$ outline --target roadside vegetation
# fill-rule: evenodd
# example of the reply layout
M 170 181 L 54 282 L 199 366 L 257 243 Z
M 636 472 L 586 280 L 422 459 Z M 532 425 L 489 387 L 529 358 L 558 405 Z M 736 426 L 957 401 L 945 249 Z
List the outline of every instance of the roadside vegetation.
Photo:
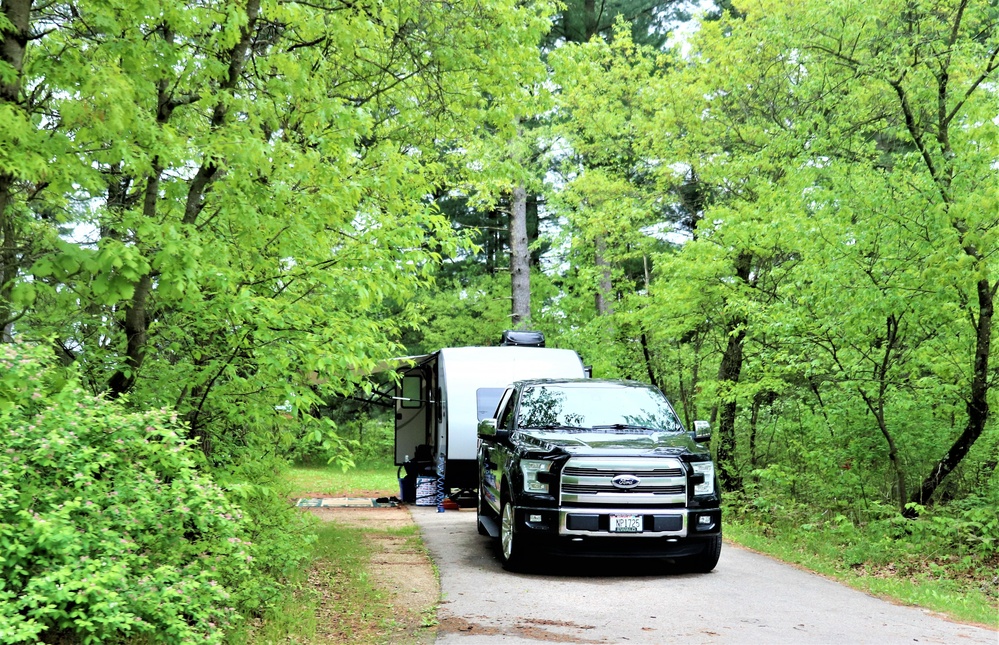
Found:
M 986 620 L 999 594 L 999 441 L 994 300 L 999 293 L 998 140 L 999 16 L 994 3 L 964 0 L 720 0 L 698 17 L 689 3 L 648 0 L 604 4 L 515 0 L 360 2 L 118 0 L 0 2 L 0 428 L 0 642 L 237 642 L 294 601 L 309 561 L 326 562 L 332 586 L 349 583 L 350 537 L 318 529 L 288 504 L 287 466 L 295 462 L 293 486 L 328 494 L 396 490 L 394 476 L 380 471 L 390 443 L 386 422 L 365 399 L 386 399 L 385 360 L 454 345 L 491 344 L 512 324 L 544 331 L 550 346 L 577 349 L 598 377 L 632 378 L 660 386 L 687 424 L 707 418 L 734 537 L 875 590 Z M 324 463 L 365 477 L 348 485 L 326 475 Z
M 412 548 L 422 551 L 422 544 L 414 526 L 401 529 L 359 528 L 332 521 L 315 520 L 309 523 L 314 540 L 302 545 L 302 551 L 308 555 L 280 601 L 260 619 L 236 632 L 231 641 L 260 645 L 278 642 L 314 643 L 418 643 L 426 638 L 400 619 L 385 590 L 374 584 L 371 559 L 374 554 L 373 544 L 378 537 L 403 537 Z M 395 468 L 386 454 L 378 461 L 370 461 L 346 470 L 336 465 L 291 465 L 282 475 L 279 484 L 293 498 L 321 495 L 344 497 L 390 496 L 398 486 Z M 432 625 L 433 616 L 426 616 L 418 629 Z M 389 434 L 385 423 L 373 429 L 383 435 Z M 298 511 L 311 519 L 311 515 Z
M 260 618 L 234 632 L 230 642 L 252 645 L 267 645 L 280 642 L 309 643 L 372 644 L 390 642 L 395 627 L 394 608 L 386 599 L 386 592 L 373 585 L 369 572 L 370 566 L 372 532 L 361 532 L 356 529 L 317 521 L 313 527 L 315 541 L 301 546 L 308 556 L 301 570 L 290 579 L 288 590 L 279 601 Z
M 983 544 L 980 535 L 994 529 L 995 513 L 984 507 L 970 506 L 955 519 L 952 508 L 944 514 L 927 513 L 917 522 L 899 519 L 890 510 L 859 524 L 842 515 L 832 516 L 819 514 L 801 505 L 783 504 L 773 499 L 749 501 L 730 495 L 725 504 L 725 536 L 743 546 L 843 582 L 868 593 L 905 604 L 927 608 L 958 619 L 999 629 L 999 561 L 992 547 Z
M 261 483 L 280 470 L 280 462 L 260 459 L 208 473 L 203 454 L 194 447 L 176 413 L 170 410 L 138 411 L 86 392 L 74 370 L 56 365 L 48 346 L 16 342 L 0 346 L 0 427 L 4 428 L 0 458 L 0 578 L 0 641 L 105 643 L 119 640 L 220 643 L 249 616 L 265 612 L 286 587 L 284 582 L 306 561 L 311 534 L 308 521 Z

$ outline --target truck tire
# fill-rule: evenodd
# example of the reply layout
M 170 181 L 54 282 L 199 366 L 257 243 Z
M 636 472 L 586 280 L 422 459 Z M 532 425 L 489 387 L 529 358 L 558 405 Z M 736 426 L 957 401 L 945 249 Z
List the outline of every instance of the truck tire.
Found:
M 499 553 L 503 568 L 509 571 L 523 571 L 527 560 L 527 555 L 524 549 L 523 537 L 518 535 L 515 525 L 515 516 L 514 509 L 508 498 L 504 496 L 501 503 Z
M 722 536 L 719 534 L 710 538 L 705 543 L 703 551 L 699 554 L 684 558 L 682 565 L 685 571 L 692 573 L 708 573 L 714 569 L 719 559 L 722 546 Z

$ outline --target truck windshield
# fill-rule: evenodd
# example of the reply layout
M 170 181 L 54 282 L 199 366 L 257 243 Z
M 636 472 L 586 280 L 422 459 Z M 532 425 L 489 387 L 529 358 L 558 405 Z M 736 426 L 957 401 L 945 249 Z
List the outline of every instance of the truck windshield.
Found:
M 594 429 L 606 429 L 661 432 L 679 432 L 684 429 L 665 397 L 655 389 L 641 386 L 623 386 L 610 384 L 606 387 L 588 384 L 584 387 L 558 384 L 527 386 L 524 390 L 520 402 L 517 428 L 525 429 L 545 429 L 575 431 Z

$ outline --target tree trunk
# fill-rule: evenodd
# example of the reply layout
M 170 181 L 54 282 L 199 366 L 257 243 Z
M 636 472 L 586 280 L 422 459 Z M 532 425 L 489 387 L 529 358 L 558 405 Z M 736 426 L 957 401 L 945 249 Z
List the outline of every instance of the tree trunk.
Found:
M 6 173 L 0 173 L 0 342 L 10 342 L 12 338 L 12 330 L 14 315 L 13 306 L 11 301 L 14 282 L 18 272 L 17 249 L 19 242 L 17 234 L 17 229 L 12 212 L 8 212 L 8 207 L 11 200 L 11 190 L 14 180 L 13 176 Z
M 527 196 L 526 187 L 522 184 L 514 188 L 511 197 L 510 226 L 511 274 L 512 304 L 512 321 L 514 328 L 529 325 L 531 316 L 530 295 L 530 261 L 527 231 Z
M 763 401 L 764 397 L 762 392 L 757 392 L 752 401 L 750 420 L 749 448 L 750 458 L 750 466 L 754 469 L 758 468 L 757 441 L 757 437 L 759 414 Z
M 613 313 L 613 307 L 610 303 L 612 290 L 611 269 L 609 263 L 605 260 L 606 246 L 606 241 L 602 234 L 595 239 L 596 248 L 594 262 L 599 272 L 599 281 L 596 296 L 596 308 L 599 316 L 608 315 Z
M 148 339 L 148 314 L 149 300 L 153 294 L 153 277 L 151 273 L 143 276 L 136 282 L 132 298 L 125 308 L 124 327 L 127 339 L 125 365 L 114 373 L 108 383 L 111 397 L 115 398 L 132 389 L 143 361 Z M 247 23 L 242 27 L 240 40 L 227 53 L 228 73 L 219 90 L 231 90 L 236 87 L 249 52 L 251 37 L 259 12 L 260 0 L 249 0 L 246 7 Z M 204 198 L 207 188 L 216 177 L 219 169 L 209 157 L 198 169 L 190 183 L 182 221 L 188 225 L 194 225 L 204 206 Z M 193 97 L 176 98 L 171 95 L 169 82 L 162 80 L 157 83 L 157 124 L 162 127 L 168 124 L 175 108 L 197 98 Z M 143 216 L 150 221 L 156 220 L 162 169 L 160 160 L 155 159 L 143 196 Z M 213 130 L 223 125 L 228 114 L 225 101 L 220 100 L 212 111 L 211 126 Z M 171 30 L 164 28 L 163 39 L 169 46 L 174 43 L 174 35 Z M 202 446 L 207 456 L 208 451 L 203 440 Z
M 124 329 L 126 334 L 126 344 L 125 367 L 117 369 L 108 382 L 111 398 L 117 398 L 131 389 L 136 380 L 144 358 L 148 334 L 147 306 L 153 287 L 152 275 L 147 273 L 139 279 L 135 285 L 132 297 L 125 307 Z M 148 179 L 143 201 L 143 215 L 150 220 L 155 217 L 159 195 L 160 176 L 162 172 L 159 161 L 154 159 L 152 173 Z
M 651 384 L 656 388 L 661 389 L 655 375 L 652 363 L 652 358 L 647 339 L 647 335 L 643 332 L 640 336 L 640 341 L 642 349 L 649 382 Z
M 20 244 L 18 227 L 11 206 L 16 178 L 12 173 L 0 172 L 0 342 L 10 342 L 14 315 L 11 299 L 14 284 L 19 268 L 18 248 Z M 0 83 L 0 104 L 10 105 L 16 110 L 21 110 L 21 73 L 29 35 L 32 0 L 4 0 L 0 7 L 11 28 L 2 32 L 0 43 L 0 59 L 14 72 L 8 83 Z
M 719 380 L 723 385 L 723 399 L 719 406 L 718 438 L 717 459 L 720 481 L 727 490 L 739 490 L 741 487 L 735 463 L 736 440 L 735 435 L 735 422 L 738 411 L 737 399 L 731 391 L 739 381 L 743 359 L 743 346 L 745 337 L 744 322 L 740 319 L 733 319 L 728 326 L 728 341 L 719 370 Z
M 967 422 L 960 436 L 927 476 L 919 488 L 912 493 L 909 502 L 925 506 L 946 476 L 953 471 L 969 451 L 983 431 L 989 417 L 988 391 L 989 361 L 995 291 L 999 284 L 990 285 L 988 280 L 982 279 L 977 282 L 978 302 L 978 314 L 976 327 L 976 340 L 974 370 L 970 394 L 967 404 Z M 913 517 L 918 513 L 910 508 L 903 512 L 908 517 Z
M 720 364 L 718 378 L 722 387 L 722 399 L 719 405 L 718 437 L 717 460 L 721 484 L 728 490 L 741 490 L 741 482 L 735 462 L 736 439 L 735 434 L 735 423 L 738 411 L 738 403 L 733 390 L 739 381 L 742 367 L 744 342 L 746 334 L 744 316 L 736 315 L 730 318 L 726 326 L 727 344 Z M 740 284 L 749 282 L 752 256 L 744 251 L 736 259 L 735 273 Z
M 911 106 L 908 93 L 902 82 L 903 76 L 889 82 L 899 100 L 899 107 L 914 145 L 920 154 L 927 172 L 937 185 L 943 205 L 951 214 L 951 226 L 957 232 L 964 254 L 973 260 L 977 271 L 984 271 L 988 255 L 977 248 L 974 239 L 981 233 L 973 228 L 950 208 L 956 203 L 952 191 L 957 165 L 949 134 L 950 124 L 962 122 L 961 106 L 965 105 L 973 92 L 982 90 L 978 85 L 997 70 L 996 57 L 999 52 L 993 48 L 991 56 L 980 71 L 981 76 L 958 100 L 957 105 L 948 113 L 948 106 L 953 99 L 950 73 L 951 53 L 957 43 L 968 2 L 964 0 L 955 9 L 945 45 L 946 55 L 940 58 L 939 69 L 935 73 L 937 100 L 936 122 L 928 128 L 919 123 L 921 115 Z M 982 433 L 988 421 L 989 367 L 994 300 L 999 281 L 993 286 L 985 273 L 977 283 L 978 308 L 977 317 L 971 315 L 976 337 L 971 388 L 967 401 L 967 422 L 961 434 L 911 496 L 910 503 L 925 505 L 948 474 L 956 468 Z M 931 132 L 941 156 L 933 157 L 933 147 L 927 139 Z M 903 514 L 912 518 L 918 513 L 915 509 L 904 509 Z
M 860 394 L 870 411 L 874 416 L 878 424 L 879 429 L 886 440 L 889 450 L 889 460 L 895 473 L 896 479 L 897 497 L 901 512 L 905 513 L 906 486 L 904 473 L 895 441 L 888 428 L 884 413 L 884 399 L 881 395 L 876 402 L 861 390 Z

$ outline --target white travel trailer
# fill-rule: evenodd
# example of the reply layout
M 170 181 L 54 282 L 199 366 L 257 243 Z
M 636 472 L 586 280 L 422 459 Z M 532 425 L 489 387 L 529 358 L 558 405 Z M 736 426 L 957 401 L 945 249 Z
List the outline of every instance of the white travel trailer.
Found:
M 585 378 L 588 371 L 574 350 L 508 345 L 493 347 L 445 348 L 431 354 L 409 358 L 416 364 L 400 370 L 402 376 L 396 389 L 395 442 L 395 464 L 402 465 L 411 459 L 432 460 L 436 465 L 445 460 L 444 489 L 474 490 L 477 484 L 477 421 L 491 416 L 505 388 L 515 380 L 546 377 Z M 543 336 L 535 333 L 536 343 L 543 344 Z

